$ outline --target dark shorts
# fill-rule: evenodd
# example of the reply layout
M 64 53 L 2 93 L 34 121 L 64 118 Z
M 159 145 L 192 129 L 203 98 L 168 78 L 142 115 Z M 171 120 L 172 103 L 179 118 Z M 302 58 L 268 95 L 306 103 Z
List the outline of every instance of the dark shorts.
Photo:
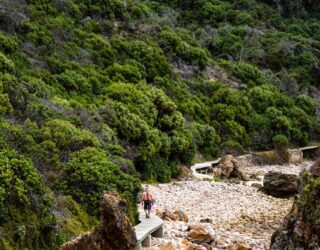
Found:
M 144 209 L 146 209 L 150 210 L 152 205 L 151 201 L 147 200 L 145 200 L 144 203 Z

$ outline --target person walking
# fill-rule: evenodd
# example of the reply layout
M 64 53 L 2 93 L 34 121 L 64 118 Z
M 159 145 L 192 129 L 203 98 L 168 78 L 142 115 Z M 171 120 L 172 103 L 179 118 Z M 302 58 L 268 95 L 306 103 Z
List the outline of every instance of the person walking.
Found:
M 147 184 L 143 193 L 142 192 L 141 200 L 141 204 L 143 205 L 145 213 L 146 213 L 146 218 L 150 218 L 150 214 L 152 206 L 153 205 L 155 200 L 154 201 L 154 196 L 149 192 L 149 188 Z

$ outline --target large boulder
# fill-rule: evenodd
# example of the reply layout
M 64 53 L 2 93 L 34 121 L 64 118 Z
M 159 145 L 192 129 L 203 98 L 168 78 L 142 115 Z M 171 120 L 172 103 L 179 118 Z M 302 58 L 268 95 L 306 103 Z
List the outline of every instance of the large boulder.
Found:
M 263 183 L 262 191 L 263 191 L 268 194 L 277 197 L 287 197 L 293 195 L 297 193 L 297 175 L 291 174 L 286 174 L 279 172 L 275 172 L 271 171 L 266 174 L 264 178 Z
M 180 174 L 177 178 L 178 181 L 186 181 L 195 180 L 195 178 L 191 169 L 185 166 L 181 166 L 180 168 L 179 166 Z
M 316 250 L 320 249 L 320 177 L 311 174 L 306 171 L 300 174 L 298 191 L 299 189 L 299 194 L 293 205 L 290 213 L 285 218 L 282 227 L 272 235 L 270 250 L 297 249 Z
M 200 225 L 189 225 L 189 230 L 186 235 L 189 241 L 190 240 L 192 242 L 197 244 L 208 243 L 210 244 L 214 239 L 214 236 L 209 233 L 206 229 L 206 228 Z
M 82 234 L 73 240 L 64 244 L 59 250 L 109 250 L 113 249 L 122 250 L 134 250 L 136 243 L 136 236 L 135 232 L 131 226 L 128 219 L 126 215 L 127 206 L 126 202 L 120 200 L 116 194 L 108 193 L 104 195 L 103 200 L 101 206 L 101 223 L 95 228 L 92 231 Z
M 214 176 L 218 177 L 223 179 L 236 178 L 243 180 L 245 179 L 242 173 L 239 169 L 239 167 L 237 163 L 237 160 L 231 155 L 227 155 L 222 158 L 217 166 L 212 169 Z

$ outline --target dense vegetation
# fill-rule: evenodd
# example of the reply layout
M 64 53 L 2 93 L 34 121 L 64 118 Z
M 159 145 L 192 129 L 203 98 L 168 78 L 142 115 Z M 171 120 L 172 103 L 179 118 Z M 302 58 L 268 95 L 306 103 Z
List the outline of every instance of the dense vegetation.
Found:
M 98 215 L 98 202 L 104 191 L 118 191 L 130 204 L 129 216 L 133 222 L 137 216 L 135 206 L 140 185 L 140 180 L 166 182 L 179 174 L 179 165 L 190 165 L 195 160 L 212 158 L 231 152 L 237 154 L 251 150 L 266 150 L 284 142 L 296 146 L 306 145 L 309 141 L 319 139 L 318 102 L 320 83 L 320 10 L 318 1 L 201 0 L 139 1 L 111 0 L 98 1 L 82 0 L 2 0 L 0 4 L 0 241 L 0 249 L 57 249 L 59 245 L 73 236 L 93 226 Z

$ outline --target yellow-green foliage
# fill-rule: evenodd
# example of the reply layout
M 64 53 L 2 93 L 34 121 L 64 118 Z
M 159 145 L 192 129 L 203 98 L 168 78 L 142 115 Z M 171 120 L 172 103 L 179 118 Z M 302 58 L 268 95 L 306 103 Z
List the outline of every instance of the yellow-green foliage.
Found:
M 40 233 L 41 227 L 41 218 L 38 216 L 41 214 L 38 210 L 27 205 L 23 207 L 18 207 L 14 204 L 7 206 L 7 210 L 5 210 L 5 214 L 9 215 L 11 217 L 3 219 L 0 227 L 1 237 L 0 245 L 0 249 L 21 249 L 25 248 L 32 249 L 40 249 L 41 242 L 40 244 L 39 238 L 45 239 L 43 234 Z M 50 246 L 50 241 L 46 243 Z
M 301 220 L 308 225 L 312 232 L 315 236 L 315 241 L 319 240 L 319 235 L 317 230 L 320 225 L 320 206 L 319 202 L 320 186 L 320 177 L 311 176 L 307 171 L 303 175 L 302 180 L 303 190 L 297 203 L 299 209 L 300 209 L 302 217 Z
M 75 202 L 71 196 L 61 196 L 56 199 L 55 204 L 56 208 L 63 213 L 60 218 L 57 218 L 57 223 L 62 229 L 62 234 L 65 240 L 69 239 L 75 235 L 79 235 L 79 234 L 92 229 L 98 222 L 97 218 L 90 216 L 76 201 Z
M 2 53 L 0 51 L 0 70 L 3 72 L 13 72 L 14 70 L 14 63 L 9 59 Z

